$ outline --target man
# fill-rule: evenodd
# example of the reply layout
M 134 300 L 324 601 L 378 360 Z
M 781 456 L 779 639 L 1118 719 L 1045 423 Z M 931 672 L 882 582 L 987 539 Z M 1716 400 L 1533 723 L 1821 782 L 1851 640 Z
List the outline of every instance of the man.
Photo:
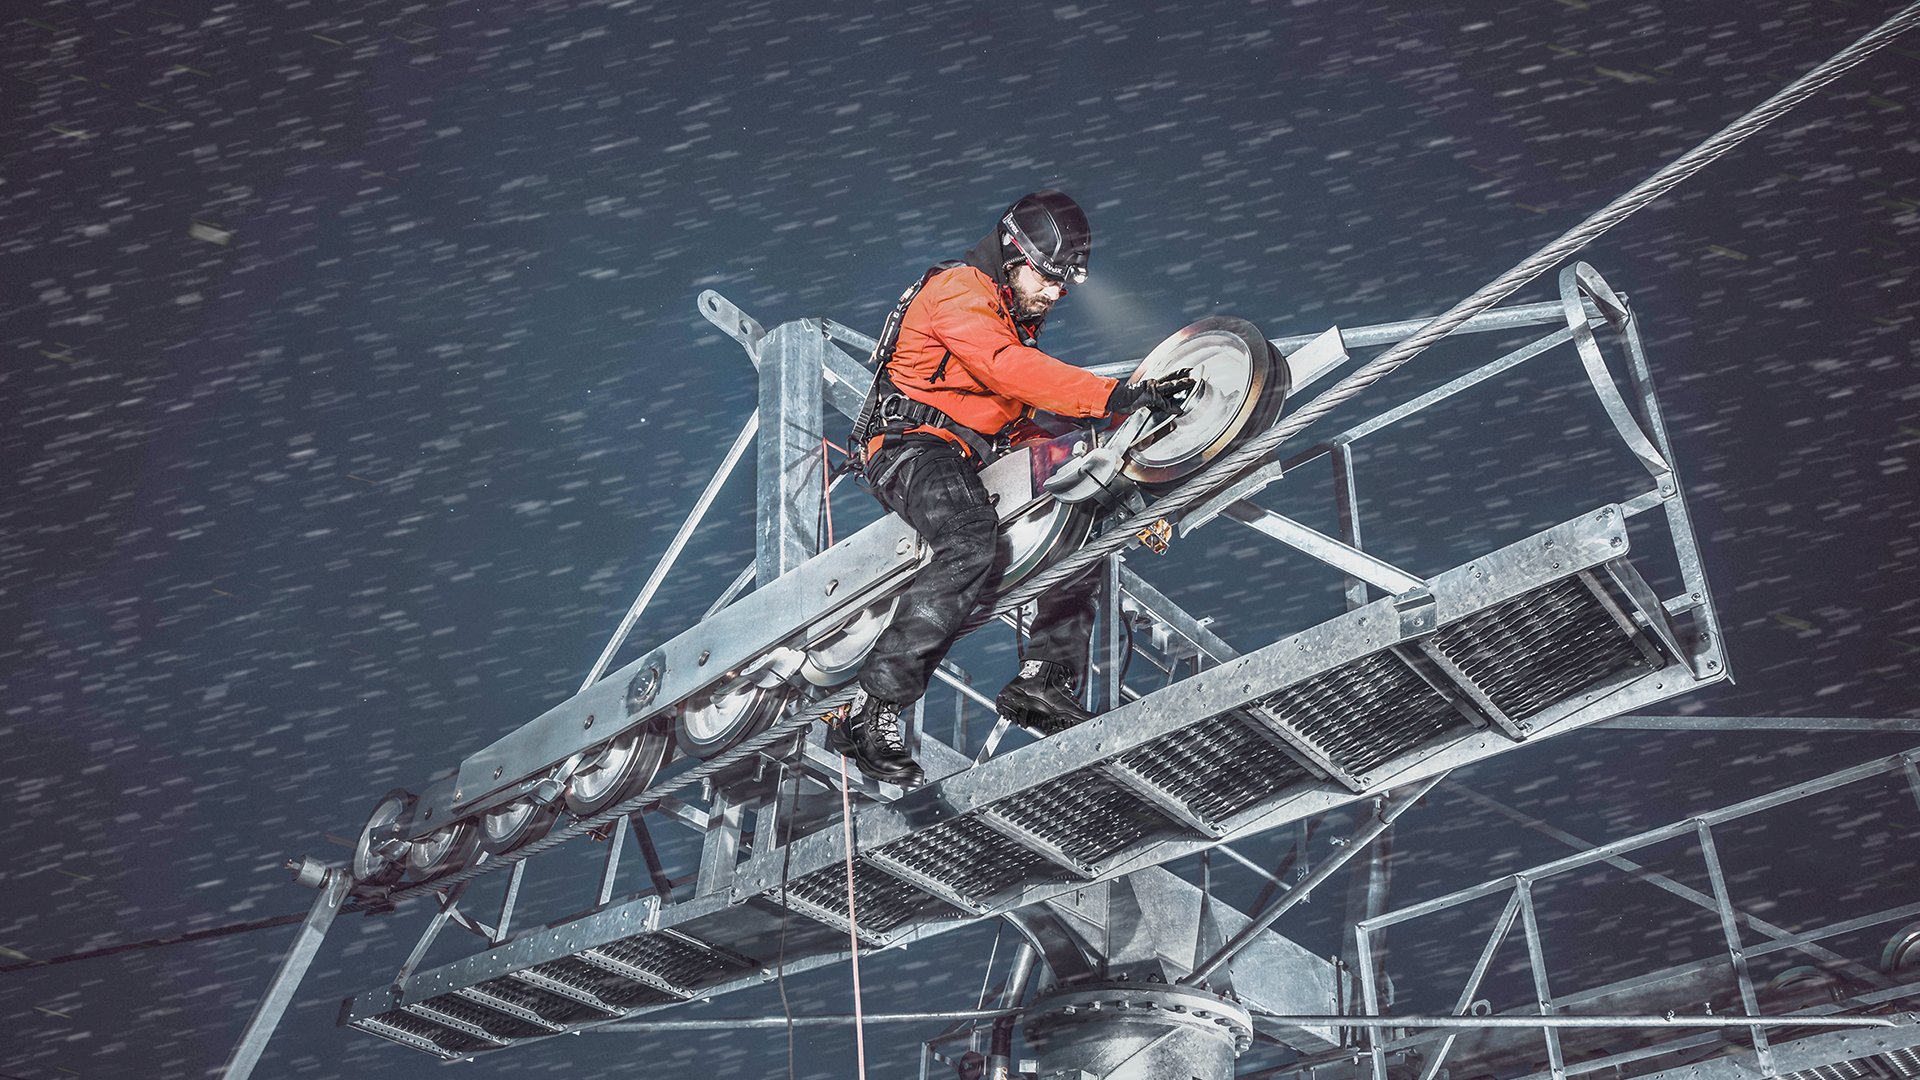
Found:
M 855 433 L 864 440 L 865 471 L 880 502 L 907 520 L 932 548 L 933 559 L 912 582 L 857 676 L 859 689 L 848 713 L 829 721 L 828 745 L 852 758 L 873 779 L 905 785 L 919 781 L 903 712 L 923 695 L 931 675 L 995 579 L 997 515 L 978 476 L 1015 424 L 1039 410 L 1072 418 L 1094 418 L 1144 407 L 1177 409 L 1194 386 L 1189 371 L 1131 385 L 1062 362 L 1034 347 L 1045 316 L 1073 284 L 1085 282 L 1091 232 L 1082 208 L 1060 191 L 1044 190 L 1021 197 L 962 261 L 931 269 L 883 331 L 876 387 Z M 996 698 L 1001 715 L 1043 734 L 1053 734 L 1090 718 L 1075 697 L 1094 617 L 1091 573 L 1052 589 L 1039 599 L 1021 672 Z

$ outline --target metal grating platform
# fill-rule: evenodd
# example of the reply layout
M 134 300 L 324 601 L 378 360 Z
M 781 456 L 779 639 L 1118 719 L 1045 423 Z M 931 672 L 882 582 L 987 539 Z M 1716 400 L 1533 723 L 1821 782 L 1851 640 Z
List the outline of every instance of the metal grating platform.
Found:
M 910 881 L 918 879 L 930 890 L 942 890 L 936 895 L 949 895 L 962 901 L 958 906 L 970 910 L 983 908 L 1010 888 L 1029 882 L 1066 881 L 1071 877 L 1041 853 L 1020 844 L 976 818 L 961 818 L 899 841 L 868 855 L 876 864 Z
M 1204 822 L 1218 822 L 1312 775 L 1263 731 L 1259 721 L 1244 713 L 1229 713 L 1203 721 L 1186 730 L 1148 743 L 1116 759 L 1116 764 L 1156 787 Z
M 1067 856 L 1071 868 L 1090 868 L 1121 850 L 1149 838 L 1162 838 L 1181 832 L 1181 827 L 1150 803 L 1095 770 L 1062 777 L 987 808 L 983 813 L 1011 827 L 1017 839 L 1031 838 Z
M 1668 697 L 1722 677 L 1711 642 L 1695 656 L 1673 656 L 1667 615 L 1627 561 L 1624 516 L 1609 506 L 1431 579 L 1432 604 L 1408 610 L 1380 600 L 1122 706 L 1081 727 L 975 766 L 893 802 L 856 811 L 855 908 L 863 947 L 884 947 L 1046 899 L 1093 881 L 1175 859 L 1236 835 L 1282 826 L 1337 804 Z M 776 859 L 744 867 L 732 890 L 659 909 L 652 897 L 619 902 L 565 924 L 528 931 L 502 947 L 422 974 L 399 993 L 388 987 L 350 1000 L 342 1018 L 356 1027 L 442 1057 L 463 1057 L 766 980 L 766 919 L 784 906 L 796 924 L 787 938 L 787 965 L 844 957 L 849 929 L 842 825 L 835 820 L 791 842 L 783 891 Z
M 1363 778 L 1391 757 L 1445 733 L 1470 726 L 1468 719 L 1455 710 L 1448 700 L 1390 652 L 1380 652 L 1263 697 L 1256 704 L 1275 717 L 1284 732 L 1320 754 L 1346 775 Z
M 1602 595 L 1580 577 L 1565 579 L 1434 634 L 1431 646 L 1460 670 L 1505 716 L 1517 722 L 1532 717 L 1553 702 L 1626 674 L 1644 672 L 1655 663 L 1635 645 L 1637 638 L 1617 625 Z M 1541 652 L 1529 646 L 1543 639 L 1566 643 L 1564 648 Z
M 931 895 L 865 861 L 859 861 L 853 866 L 854 904 L 859 913 L 859 927 L 863 937 L 880 939 L 921 912 L 939 908 L 940 917 L 952 917 L 950 908 Z M 828 916 L 833 924 L 844 927 L 851 921 L 848 912 L 846 874 L 843 866 L 828 867 L 793 881 L 788 886 L 787 895 L 812 909 L 811 914 Z

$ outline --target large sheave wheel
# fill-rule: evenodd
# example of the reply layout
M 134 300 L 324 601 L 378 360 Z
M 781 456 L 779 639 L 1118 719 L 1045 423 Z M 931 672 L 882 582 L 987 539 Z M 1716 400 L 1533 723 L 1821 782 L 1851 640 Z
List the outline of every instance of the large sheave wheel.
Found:
M 1288 369 L 1281 355 L 1252 323 L 1229 316 L 1211 316 L 1183 328 L 1157 346 L 1130 376 L 1129 384 L 1190 368 L 1197 383 L 1181 415 L 1152 429 L 1126 453 L 1124 473 L 1150 492 L 1164 492 L 1270 426 L 1278 418 L 1290 389 Z
M 1049 498 L 1003 523 L 1000 530 L 1001 560 L 1006 567 L 998 584 L 998 591 L 1003 593 L 1015 587 L 1059 558 L 1079 548 L 1085 541 L 1096 519 L 1086 506 L 1066 505 Z
M 811 685 L 825 689 L 832 689 L 844 684 L 853 677 L 881 634 L 892 621 L 899 600 L 896 595 L 864 607 L 849 617 L 845 623 L 809 647 L 798 674 Z

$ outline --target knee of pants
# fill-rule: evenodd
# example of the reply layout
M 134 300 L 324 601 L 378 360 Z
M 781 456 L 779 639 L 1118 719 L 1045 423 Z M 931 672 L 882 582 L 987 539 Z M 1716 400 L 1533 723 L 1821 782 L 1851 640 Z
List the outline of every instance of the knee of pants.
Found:
M 996 553 L 998 518 L 990 508 L 982 507 L 976 512 L 962 513 L 951 520 L 938 536 L 931 538 L 936 558 L 941 560 L 954 572 L 971 576 L 984 573 L 991 567 Z

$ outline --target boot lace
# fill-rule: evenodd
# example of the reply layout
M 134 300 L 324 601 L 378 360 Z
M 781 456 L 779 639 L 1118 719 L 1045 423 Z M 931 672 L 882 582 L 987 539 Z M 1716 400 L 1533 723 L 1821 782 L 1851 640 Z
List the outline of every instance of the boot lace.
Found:
M 877 740 L 890 750 L 905 753 L 905 744 L 901 732 L 901 710 L 899 706 L 883 704 L 874 713 L 868 721 Z

